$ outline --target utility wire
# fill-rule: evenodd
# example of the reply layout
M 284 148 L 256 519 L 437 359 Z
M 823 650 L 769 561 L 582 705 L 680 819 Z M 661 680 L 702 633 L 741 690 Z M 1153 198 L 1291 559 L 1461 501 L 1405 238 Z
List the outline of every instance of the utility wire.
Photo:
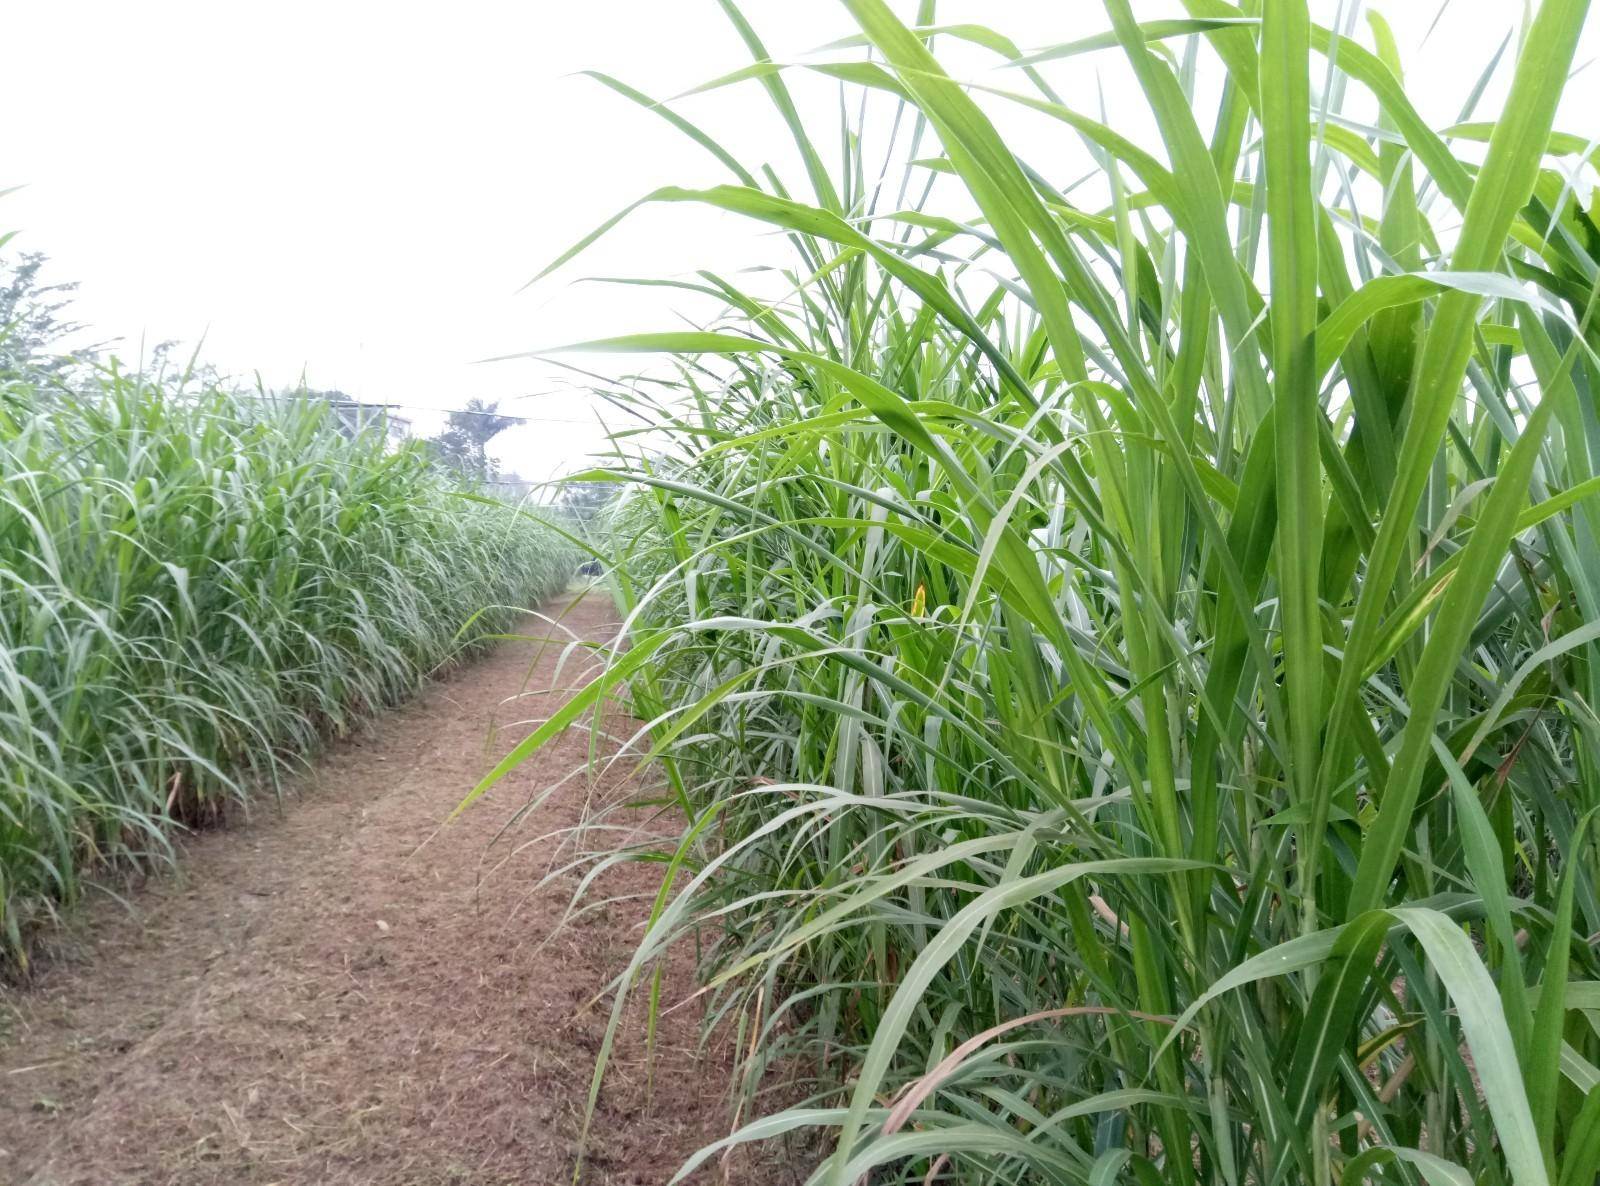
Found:
M 547 417 L 517 415 L 497 412 L 466 409 L 455 409 L 393 401 L 371 402 L 352 399 L 342 400 L 327 400 L 320 396 L 295 393 L 271 394 L 240 393 L 248 398 L 272 402 L 284 399 L 312 400 L 325 403 L 332 407 L 340 408 L 375 409 L 400 408 L 412 411 L 427 411 L 450 415 L 463 415 L 493 417 L 527 423 L 561 423 L 591 425 L 595 420 L 583 418 Z

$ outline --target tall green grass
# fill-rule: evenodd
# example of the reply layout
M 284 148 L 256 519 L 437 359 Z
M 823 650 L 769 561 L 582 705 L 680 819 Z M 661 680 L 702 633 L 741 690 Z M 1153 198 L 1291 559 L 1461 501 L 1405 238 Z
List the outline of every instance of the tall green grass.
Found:
M 325 737 L 410 694 L 435 667 L 475 648 L 524 608 L 568 584 L 577 554 L 564 540 L 505 507 L 461 499 L 418 442 L 388 447 L 381 426 L 347 437 L 324 404 L 292 399 L 276 402 L 110 370 L 74 388 L 13 374 L 0 393 L 0 929 L 14 954 L 21 954 L 28 924 L 78 895 L 85 871 L 105 861 L 143 861 L 165 855 L 170 826 L 269 790 Z
M 666 863 L 654 918 L 616 994 L 659 993 L 658 958 L 671 943 L 697 942 L 713 1020 L 740 1050 L 736 1144 L 814 1129 L 825 1141 L 812 1182 L 1589 1184 L 1600 1165 L 1600 930 L 1594 815 L 1600 804 L 1599 233 L 1589 204 L 1593 142 L 1550 130 L 1588 5 L 1542 0 L 1524 33 L 1499 115 L 1436 130 L 1409 101 L 1388 27 L 1333 31 L 1311 23 L 1304 0 L 1187 0 L 1188 18 L 1139 23 L 1126 0 L 1060 8 L 1064 43 L 1026 56 L 1002 34 L 973 24 L 939 28 L 930 2 L 909 26 L 881 0 L 844 0 L 859 32 L 797 66 L 776 65 L 739 11 L 723 2 L 756 64 L 713 86 L 764 87 L 807 172 L 794 186 L 736 160 L 702 128 L 612 79 L 601 80 L 667 119 L 730 169 L 729 185 L 649 195 L 736 212 L 784 233 L 796 256 L 777 291 L 707 273 L 682 287 L 726 302 L 709 328 L 585 343 L 584 349 L 677 355 L 675 381 L 616 391 L 672 440 L 648 453 L 619 437 L 611 563 L 628 639 L 600 683 L 527 741 L 532 750 L 616 688 L 644 723 L 622 761 L 652 758 L 671 839 L 623 854 Z M 1153 138 L 1063 104 L 1050 78 L 1117 54 L 1143 90 Z M 1088 147 L 1097 171 L 1070 192 L 1010 147 L 994 121 L 1020 105 Z M 801 70 L 840 81 L 847 118 L 832 167 L 788 88 Z M 994 53 L 1001 70 L 970 86 L 947 75 L 933 49 L 953 41 Z M 884 126 L 898 137 L 877 159 L 862 145 Z

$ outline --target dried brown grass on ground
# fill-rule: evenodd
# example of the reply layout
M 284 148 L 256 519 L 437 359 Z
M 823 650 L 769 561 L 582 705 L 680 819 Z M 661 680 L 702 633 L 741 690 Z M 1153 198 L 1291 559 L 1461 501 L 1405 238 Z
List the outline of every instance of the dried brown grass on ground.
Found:
M 30 985 L 0 990 L 0 1182 L 63 1186 L 120 1184 L 566 1184 L 606 1005 L 589 1004 L 630 956 L 656 874 L 636 866 L 609 873 L 601 894 L 625 899 L 577 917 L 556 933 L 577 874 L 530 896 L 559 842 L 541 840 L 491 872 L 490 842 L 517 807 L 585 762 L 587 737 L 573 734 L 544 749 L 450 827 L 434 832 L 478 776 L 528 729 L 593 673 L 572 657 L 561 670 L 562 694 L 507 699 L 551 685 L 561 648 L 513 642 L 448 677 L 320 760 L 281 814 L 263 807 L 251 821 L 186 843 L 178 876 L 153 878 L 121 903 L 103 898 L 54 941 Z M 636 1186 L 664 1182 L 689 1152 L 726 1131 L 725 1068 L 696 1055 L 699 1015 L 693 1004 L 662 1018 L 652 1092 L 647 1090 L 641 1027 L 630 1027 L 601 1099 L 585 1182 Z M 614 796 L 628 787 L 570 778 L 516 838 L 519 842 L 578 822 L 589 795 Z M 587 597 L 561 623 L 580 639 L 604 637 L 613 614 L 604 597 Z M 669 1001 L 692 992 L 692 969 L 680 961 L 669 968 Z

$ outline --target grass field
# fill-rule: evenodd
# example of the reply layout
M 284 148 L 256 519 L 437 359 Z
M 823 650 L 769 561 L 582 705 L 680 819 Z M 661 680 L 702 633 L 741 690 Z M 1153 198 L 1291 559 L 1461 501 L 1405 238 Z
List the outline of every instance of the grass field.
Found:
M 145 862 L 166 856 L 171 825 L 212 817 L 226 803 L 277 790 L 281 777 L 326 738 L 411 693 L 426 675 L 509 624 L 518 612 L 568 585 L 578 554 L 556 533 L 539 529 L 509 508 L 463 500 L 417 442 L 390 447 L 380 426 L 347 436 L 328 407 L 313 400 L 272 401 L 112 370 L 70 386 L 12 376 L 0 394 L 0 928 L 13 954 L 21 957 L 28 925 L 79 894 L 85 872 L 108 862 Z
M 723 4 L 756 63 L 722 85 L 729 104 L 763 88 L 805 171 L 788 182 L 726 152 L 709 130 L 607 78 L 728 168 L 727 185 L 651 194 L 746 216 L 795 252 L 778 285 L 706 273 L 682 284 L 725 308 L 706 328 L 588 342 L 584 349 L 675 356 L 670 382 L 619 384 L 614 396 L 659 426 L 646 451 L 619 437 L 608 550 L 630 641 L 602 680 L 527 741 L 526 754 L 615 687 L 644 723 L 629 758 L 654 761 L 673 842 L 621 854 L 663 863 L 665 888 L 618 998 L 654 992 L 653 963 L 670 943 L 699 943 L 713 1019 L 745 1050 L 735 1144 L 815 1129 L 828 1151 L 813 1182 L 1589 1184 L 1600 1166 L 1600 909 L 1593 818 L 1600 801 L 1600 448 L 1591 129 L 1551 130 L 1588 4 L 1545 0 L 1499 68 L 1511 81 L 1501 109 L 1441 131 L 1418 116 L 1384 22 L 1336 32 L 1311 23 L 1303 0 L 1190 0 L 1188 18 L 1139 24 L 1125 0 L 1110 0 L 1074 41 L 1026 57 L 999 31 L 936 27 L 931 4 L 910 27 L 881 0 L 844 0 L 857 34 L 803 65 L 777 65 L 732 2 Z M 1098 54 L 1119 55 L 1142 89 L 1149 142 L 1059 100 L 1049 78 Z M 998 130 L 1018 104 L 1089 147 L 1096 173 L 1067 193 Z M 843 126 L 823 137 L 788 85 L 802 71 L 839 82 Z M 987 50 L 1006 68 L 968 87 L 941 67 L 940 46 Z

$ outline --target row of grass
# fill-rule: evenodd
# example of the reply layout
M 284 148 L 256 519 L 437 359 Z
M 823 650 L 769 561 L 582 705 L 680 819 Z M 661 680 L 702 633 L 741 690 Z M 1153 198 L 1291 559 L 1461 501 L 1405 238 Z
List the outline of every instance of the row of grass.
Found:
M 1551 131 L 1588 4 L 1542 0 L 1504 66 L 1512 80 L 1499 115 L 1436 129 L 1412 105 L 1386 25 L 1317 27 L 1302 0 L 1187 0 L 1187 18 L 1139 23 L 1126 0 L 1060 8 L 1064 42 L 1026 56 L 1001 33 L 972 24 L 938 28 L 931 2 L 906 23 L 881 0 L 843 0 L 858 29 L 797 66 L 774 63 L 747 20 L 723 2 L 756 63 L 711 87 L 764 87 L 806 170 L 792 185 L 734 158 L 705 129 L 612 78 L 600 80 L 670 122 L 732 173 L 726 186 L 650 194 L 742 214 L 783 234 L 796 254 L 778 289 L 711 273 L 671 283 L 726 306 L 706 329 L 585 343 L 585 349 L 675 355 L 675 376 L 620 384 L 612 396 L 659 427 L 618 441 L 610 560 L 627 631 L 603 680 L 526 742 L 524 756 L 615 688 L 643 723 L 618 761 L 654 760 L 662 841 L 623 852 L 666 868 L 662 896 L 616 998 L 659 993 L 658 960 L 672 943 L 697 945 L 713 1022 L 738 1050 L 736 1133 L 685 1168 L 740 1142 L 821 1135 L 815 1183 L 1396 1183 L 1589 1186 L 1600 1167 L 1600 906 L 1593 821 L 1600 804 L 1600 323 L 1600 235 L 1589 204 L 1593 140 Z M 1146 137 L 1062 102 L 1051 72 L 1090 68 L 1118 57 L 1148 100 Z M 1060 187 L 1049 162 L 1022 159 L 994 122 L 1019 106 L 1085 145 L 1097 168 L 1087 183 Z M 797 73 L 839 81 L 843 128 L 820 140 L 789 89 Z M 970 87 L 945 73 L 937 47 L 992 54 L 998 69 Z M 862 147 L 884 127 L 896 137 L 878 158 Z
M 86 872 L 108 863 L 148 862 L 166 856 L 171 825 L 216 814 L 226 803 L 280 790 L 282 777 L 325 738 L 345 732 L 358 718 L 408 696 L 435 667 L 475 648 L 520 611 L 568 584 L 577 560 L 571 545 L 505 506 L 466 501 L 418 443 L 389 444 L 380 425 L 348 434 L 322 401 L 247 397 L 214 387 L 157 380 L 111 368 L 66 385 L 14 373 L 0 392 L 0 933 L 19 956 L 31 923 L 78 896 Z

